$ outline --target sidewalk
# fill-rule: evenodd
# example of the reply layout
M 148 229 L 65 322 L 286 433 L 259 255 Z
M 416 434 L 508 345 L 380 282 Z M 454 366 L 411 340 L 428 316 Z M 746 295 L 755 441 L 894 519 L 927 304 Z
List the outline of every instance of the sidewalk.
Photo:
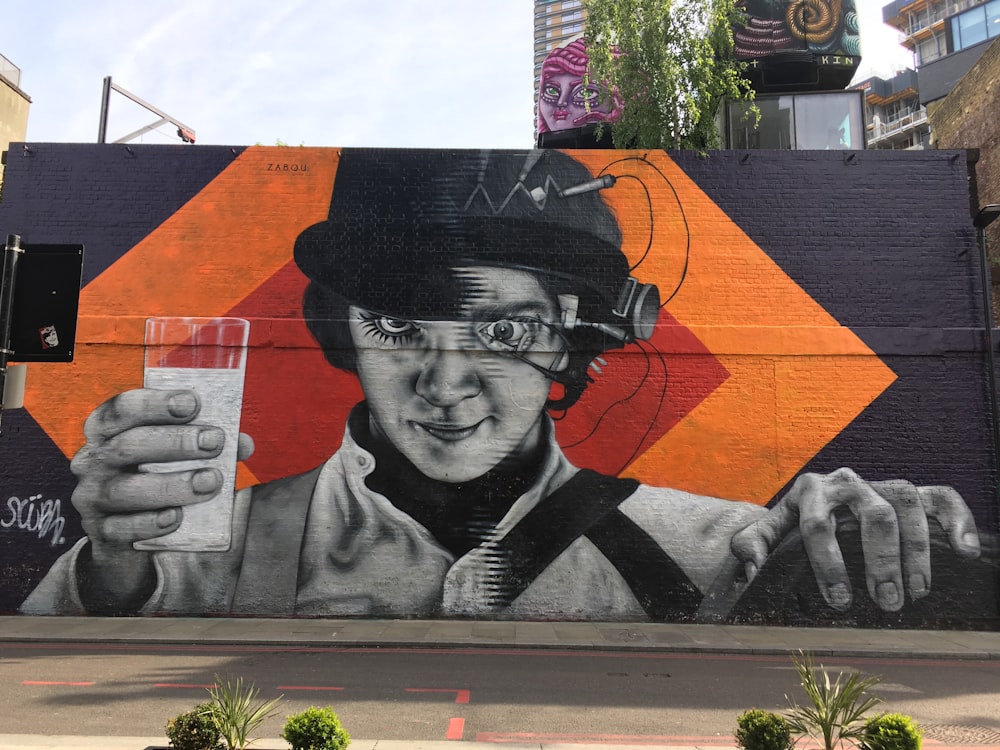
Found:
M 835 656 L 872 658 L 1000 660 L 1000 632 L 967 631 L 870 630 L 717 625 L 386 620 L 37 617 L 0 616 L 0 642 L 170 644 L 304 648 L 410 648 L 622 650 L 783 655 L 806 651 L 818 658 Z M 91 737 L 0 734 L 0 750 L 140 750 L 167 745 L 164 737 Z M 720 750 L 734 745 L 641 744 L 637 745 L 537 741 L 501 743 L 512 750 L 634 750 L 639 747 L 678 750 Z M 350 750 L 495 750 L 499 744 L 462 741 L 399 741 L 354 739 Z M 254 746 L 260 750 L 287 750 L 287 744 L 281 739 L 264 739 Z M 938 743 L 926 742 L 927 750 L 948 750 Z
M 816 656 L 1000 660 L 1000 632 L 972 631 L 887 630 L 684 624 L 389 620 L 276 619 L 132 617 L 125 618 L 0 616 L 0 642 L 91 642 L 145 644 L 181 643 L 307 647 L 541 648 L 601 650 L 626 650 L 783 655 L 806 651 Z

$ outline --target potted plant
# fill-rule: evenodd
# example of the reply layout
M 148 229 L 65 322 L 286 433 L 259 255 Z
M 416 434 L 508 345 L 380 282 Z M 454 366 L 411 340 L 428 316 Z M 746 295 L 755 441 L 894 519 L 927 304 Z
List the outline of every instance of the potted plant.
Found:
M 328 707 L 322 708 L 310 707 L 304 711 L 288 716 L 281 735 L 291 746 L 292 750 L 342 750 L 348 746 L 350 739 L 348 732 L 344 729 L 332 708 Z
M 841 672 L 832 682 L 829 673 L 821 666 L 815 668 L 811 656 L 800 654 L 803 658 L 793 660 L 802 687 L 811 705 L 800 706 L 790 700 L 789 724 L 794 734 L 808 736 L 818 740 L 823 750 L 832 750 L 846 742 L 860 742 L 864 735 L 863 714 L 882 701 L 878 696 L 868 694 L 869 690 L 880 682 L 882 678 L 855 673 L 846 676 Z
M 793 743 L 790 726 L 784 717 L 776 713 L 754 708 L 745 712 L 738 717 L 735 737 L 738 746 L 744 750 L 791 750 Z
M 921 750 L 923 734 L 910 716 L 898 713 L 883 713 L 866 719 L 860 741 L 860 749 L 865 750 Z
M 165 732 L 171 747 L 177 750 L 221 750 L 223 746 L 220 741 L 221 735 L 212 712 L 212 707 L 210 703 L 203 703 L 191 710 L 180 714 L 170 719 L 167 723 Z
M 229 750 L 244 750 L 257 738 L 253 736 L 264 721 L 276 712 L 283 699 L 283 695 L 268 701 L 259 699 L 259 691 L 252 683 L 244 685 L 242 677 L 221 679 L 216 675 L 214 687 L 209 689 L 210 696 L 209 711 L 217 726 L 220 734 Z

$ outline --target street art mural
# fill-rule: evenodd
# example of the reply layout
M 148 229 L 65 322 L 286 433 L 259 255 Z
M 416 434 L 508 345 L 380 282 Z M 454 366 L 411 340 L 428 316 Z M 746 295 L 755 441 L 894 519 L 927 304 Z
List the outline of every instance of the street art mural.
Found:
M 544 133 L 578 128 L 602 122 L 615 122 L 619 113 L 617 103 L 607 97 L 607 86 L 586 79 L 589 61 L 585 40 L 580 37 L 563 46 L 554 48 L 546 57 L 542 65 L 537 108 L 538 115 L 537 133 Z
M 3 610 L 37 614 L 147 614 L 744 622 L 981 628 L 997 621 L 996 499 L 967 177 L 956 151 L 913 156 L 805 152 L 684 154 L 617 152 L 118 147 L 39 145 L 9 163 L 0 223 L 38 242 L 75 241 L 87 245 L 76 362 L 31 366 L 25 410 L 4 415 L 0 545 Z M 871 206 L 903 190 L 934 191 L 933 210 L 917 201 L 926 238 L 916 249 Z M 837 206 L 818 216 L 817 196 L 833 194 Z M 779 183 L 789 194 L 778 204 L 767 191 Z
M 835 54 L 857 57 L 860 53 L 859 29 L 854 0 L 749 0 L 744 4 L 747 17 L 745 27 L 734 30 L 735 54 L 740 58 L 760 58 L 782 50 L 803 49 L 822 54 Z

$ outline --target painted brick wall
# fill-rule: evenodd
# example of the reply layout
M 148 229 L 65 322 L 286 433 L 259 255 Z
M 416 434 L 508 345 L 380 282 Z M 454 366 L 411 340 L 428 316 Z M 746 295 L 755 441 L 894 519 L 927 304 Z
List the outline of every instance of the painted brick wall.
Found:
M 990 627 L 997 621 L 996 493 L 978 266 L 965 151 L 887 152 L 548 153 L 30 144 L 9 159 L 0 228 L 31 243 L 82 243 L 87 247 L 75 362 L 30 366 L 26 410 L 4 414 L 0 450 L 0 608 L 7 612 L 209 614 L 727 621 L 877 626 Z M 238 464 L 236 503 L 217 495 L 201 525 L 175 508 L 216 493 L 218 464 L 157 475 L 148 464 L 216 456 L 221 438 L 177 379 L 175 393 L 142 391 L 145 320 L 159 316 L 236 317 L 250 323 L 244 391 L 218 399 L 236 410 L 256 449 Z M 130 543 L 172 533 L 173 550 L 140 553 Z M 197 551 L 221 517 L 226 537 L 218 551 Z M 930 541 L 930 560 L 914 552 Z

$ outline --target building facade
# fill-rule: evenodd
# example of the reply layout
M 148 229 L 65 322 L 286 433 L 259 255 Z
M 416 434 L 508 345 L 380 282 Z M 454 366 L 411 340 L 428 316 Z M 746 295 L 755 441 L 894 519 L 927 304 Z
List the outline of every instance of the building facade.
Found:
M 896 0 L 883 7 L 883 21 L 903 33 L 902 45 L 912 52 L 915 70 L 900 71 L 890 79 L 872 77 L 857 86 L 865 91 L 868 144 L 870 148 L 891 149 L 919 149 L 929 147 L 932 141 L 928 107 L 945 98 L 976 63 L 1000 32 L 1000 0 Z
M 20 69 L 5 57 L 0 54 L 0 151 L 7 151 L 8 145 L 12 142 L 25 140 L 30 102 L 30 97 L 20 89 Z M 2 184 L 4 166 L 0 164 L 0 184 Z
M 547 55 L 554 49 L 565 44 L 583 33 L 586 15 L 582 7 L 582 0 L 534 0 L 534 99 L 537 105 L 542 65 Z
M 990 41 L 1000 35 L 1000 0 L 896 0 L 883 7 L 884 22 L 904 33 L 903 45 L 914 53 L 921 104 L 925 105 L 947 95 L 976 62 L 989 45 Z

